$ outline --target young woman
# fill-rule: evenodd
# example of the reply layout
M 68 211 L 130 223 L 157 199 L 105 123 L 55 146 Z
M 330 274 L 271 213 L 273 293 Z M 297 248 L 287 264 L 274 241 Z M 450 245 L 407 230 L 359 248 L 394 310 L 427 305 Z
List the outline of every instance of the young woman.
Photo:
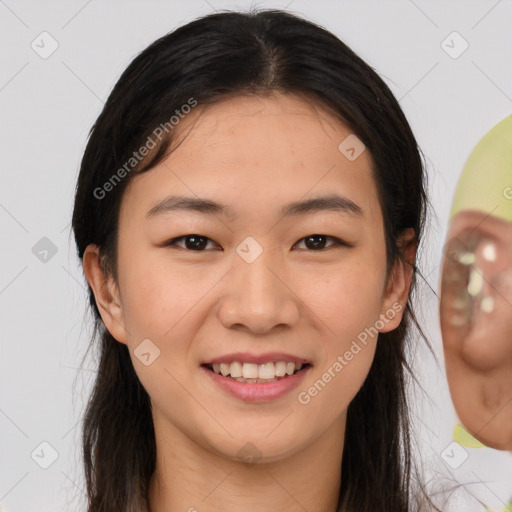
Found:
M 89 512 L 257 511 L 411 511 L 427 500 L 413 475 L 406 390 L 410 370 L 405 357 L 411 323 L 416 323 L 410 298 L 417 274 L 415 260 L 426 217 L 425 173 L 415 138 L 395 98 L 378 75 L 331 32 L 287 12 L 267 10 L 246 13 L 221 12 L 198 19 L 157 40 L 136 57 L 119 79 L 92 130 L 81 165 L 72 222 L 100 340 L 99 370 L 82 427 Z

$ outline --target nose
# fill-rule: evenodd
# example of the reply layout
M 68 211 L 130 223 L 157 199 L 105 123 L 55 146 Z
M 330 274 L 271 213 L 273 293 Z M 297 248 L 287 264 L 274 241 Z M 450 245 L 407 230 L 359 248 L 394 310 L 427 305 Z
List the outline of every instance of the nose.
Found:
M 234 260 L 232 269 L 225 281 L 226 289 L 221 301 L 221 305 L 218 311 L 218 317 L 224 327 L 232 329 L 245 330 L 258 334 L 264 334 L 273 330 L 293 327 L 298 323 L 300 316 L 300 301 L 293 289 L 293 283 L 288 272 L 272 258 L 272 251 L 265 251 L 254 261 L 249 263 L 237 256 Z

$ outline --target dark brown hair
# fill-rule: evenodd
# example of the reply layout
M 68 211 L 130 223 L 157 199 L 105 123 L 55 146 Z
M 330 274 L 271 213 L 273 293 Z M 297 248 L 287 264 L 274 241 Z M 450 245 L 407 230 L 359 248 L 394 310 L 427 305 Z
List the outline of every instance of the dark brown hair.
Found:
M 296 15 L 281 10 L 254 10 L 247 12 L 222 11 L 194 20 L 155 41 L 134 59 L 117 82 L 91 131 L 81 164 L 76 193 L 72 224 L 80 259 L 89 243 L 99 245 L 107 271 L 116 276 L 116 242 L 120 205 L 126 185 L 135 174 L 148 171 L 162 159 L 172 139 L 171 130 L 149 157 L 113 183 L 106 194 L 98 192 L 147 140 L 157 127 L 168 122 L 172 115 L 192 98 L 201 106 L 240 94 L 252 94 L 264 97 L 275 91 L 299 95 L 334 114 L 354 132 L 370 152 L 384 220 L 388 273 L 397 259 L 403 257 L 397 242 L 404 229 L 413 227 L 418 243 L 422 236 L 427 208 L 425 173 L 420 151 L 409 125 L 396 99 L 377 73 L 331 32 Z M 342 480 L 339 503 L 347 512 L 405 512 L 413 509 L 410 425 L 406 394 L 407 374 L 412 375 L 405 356 L 411 324 L 418 326 L 409 297 L 402 322 L 396 330 L 379 336 L 374 360 L 367 378 L 349 407 L 342 465 Z M 89 512 L 138 512 L 145 509 L 148 483 L 155 466 L 155 441 L 149 396 L 139 381 L 133 368 L 127 346 L 116 341 L 103 324 L 90 287 L 89 299 L 95 320 L 95 338 L 99 335 L 99 368 L 93 391 L 86 408 L 83 426 L 83 452 Z M 413 289 L 418 269 L 414 265 Z

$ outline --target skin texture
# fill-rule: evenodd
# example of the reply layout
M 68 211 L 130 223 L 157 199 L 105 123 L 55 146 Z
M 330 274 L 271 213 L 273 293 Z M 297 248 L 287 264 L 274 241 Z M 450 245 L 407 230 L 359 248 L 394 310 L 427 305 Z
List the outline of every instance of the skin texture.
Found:
M 347 408 L 366 378 L 374 356 L 376 336 L 305 406 L 298 401 L 297 392 L 307 390 L 351 345 L 359 334 L 394 309 L 400 309 L 379 331 L 391 331 L 400 323 L 411 283 L 411 266 L 398 261 L 387 281 L 383 221 L 368 150 L 351 162 L 337 148 L 351 131 L 328 113 L 293 95 L 275 94 L 267 98 L 237 97 L 194 111 L 178 125 L 180 145 L 163 162 L 130 182 L 121 204 L 118 245 L 118 282 L 101 271 L 97 247 L 89 245 L 84 256 L 84 269 L 106 326 L 116 340 L 129 346 L 135 371 L 151 398 L 157 447 L 157 462 L 149 493 L 151 512 L 261 510 L 261 496 L 276 511 L 336 511 Z M 200 368 L 202 362 L 233 352 L 260 353 L 280 351 L 307 359 L 313 366 L 298 389 L 270 402 L 248 403 L 222 392 Z M 283 219 L 278 212 L 284 204 L 334 193 L 346 196 L 361 208 L 362 216 L 340 212 L 317 212 Z M 176 210 L 147 219 L 145 213 L 170 194 L 213 199 L 231 206 L 233 216 Z M 160 356 L 147 367 L 132 352 L 148 337 L 160 349 Z M 187 250 L 183 238 L 173 246 L 162 246 L 170 239 L 190 234 L 208 236 L 208 245 L 201 251 Z M 254 238 L 264 251 L 250 264 L 235 251 L 248 235 Z M 323 251 L 307 246 L 303 239 L 315 233 L 340 238 L 354 247 L 338 246 L 329 238 Z M 255 464 L 245 464 L 237 454 L 249 442 L 256 447 L 259 458 Z M 414 260 L 416 247 L 413 242 L 406 253 L 409 264 Z M 404 245 L 415 234 L 408 230 L 403 238 Z
M 481 140 L 468 159 L 458 184 L 454 199 L 443 261 L 442 286 L 440 311 L 446 368 L 451 395 L 460 420 L 472 435 L 487 446 L 512 451 L 512 115 L 499 123 Z M 482 291 L 473 297 L 466 292 L 473 269 L 482 277 Z M 487 261 L 483 253 L 490 243 L 495 247 L 495 261 Z M 475 254 L 475 262 L 463 265 L 458 261 L 461 254 Z M 481 307 L 484 299 L 492 304 L 487 312 Z M 453 307 L 458 299 L 459 307 Z

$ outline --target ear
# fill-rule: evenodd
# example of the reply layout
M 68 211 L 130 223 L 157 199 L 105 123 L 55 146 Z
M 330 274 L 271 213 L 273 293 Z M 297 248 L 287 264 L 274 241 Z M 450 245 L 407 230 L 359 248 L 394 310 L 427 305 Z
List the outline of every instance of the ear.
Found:
M 86 249 L 83 256 L 83 267 L 86 278 L 94 294 L 96 303 L 105 326 L 112 336 L 118 341 L 126 344 L 127 334 L 125 327 L 123 310 L 118 287 L 111 273 L 106 270 L 98 246 L 91 244 Z
M 394 264 L 387 283 L 383 298 L 381 313 L 381 318 L 385 318 L 384 326 L 378 330 L 382 333 L 391 331 L 398 327 L 402 319 L 405 308 L 408 298 L 412 280 L 414 265 L 418 243 L 413 228 L 406 228 L 398 238 L 397 243 L 399 249 L 402 255 Z M 393 311 L 393 317 L 389 316 L 389 311 Z

